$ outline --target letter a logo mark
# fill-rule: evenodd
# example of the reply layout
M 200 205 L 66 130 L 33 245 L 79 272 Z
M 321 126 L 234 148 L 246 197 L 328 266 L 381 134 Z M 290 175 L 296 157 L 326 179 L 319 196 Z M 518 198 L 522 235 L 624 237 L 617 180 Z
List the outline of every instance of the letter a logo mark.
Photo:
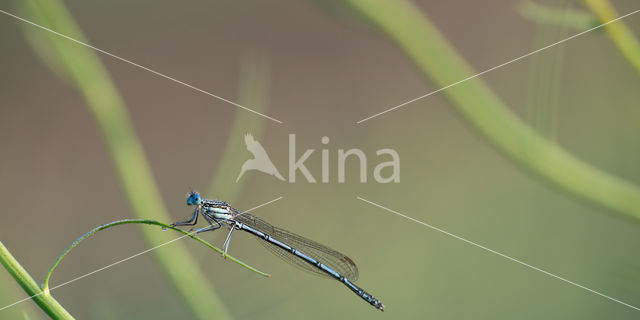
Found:
M 245 161 L 241 168 L 241 170 L 236 180 L 237 183 L 241 177 L 246 171 L 251 170 L 257 170 L 274 176 L 283 181 L 285 180 L 270 159 L 268 155 L 265 150 L 259 142 L 255 140 L 251 134 L 247 133 L 245 136 L 245 143 L 248 151 L 252 153 L 254 157 L 253 159 L 249 159 Z

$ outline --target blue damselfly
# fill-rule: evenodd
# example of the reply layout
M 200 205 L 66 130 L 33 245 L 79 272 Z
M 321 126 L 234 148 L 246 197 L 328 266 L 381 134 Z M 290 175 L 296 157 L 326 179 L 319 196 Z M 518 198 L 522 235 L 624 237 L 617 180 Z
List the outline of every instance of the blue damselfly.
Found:
M 192 229 L 195 233 L 215 230 L 223 226 L 230 229 L 222 249 L 227 252 L 233 230 L 243 230 L 257 237 L 263 245 L 276 255 L 288 262 L 306 271 L 338 280 L 371 305 L 380 310 L 384 311 L 384 305 L 377 299 L 353 283 L 358 277 L 358 270 L 353 260 L 341 253 L 316 242 L 293 233 L 273 226 L 266 222 L 254 216 L 231 207 L 228 203 L 221 201 L 204 199 L 196 192 L 190 192 L 187 197 L 186 204 L 196 206 L 191 219 L 174 223 L 173 226 L 195 225 L 200 215 L 210 224 L 206 228 Z

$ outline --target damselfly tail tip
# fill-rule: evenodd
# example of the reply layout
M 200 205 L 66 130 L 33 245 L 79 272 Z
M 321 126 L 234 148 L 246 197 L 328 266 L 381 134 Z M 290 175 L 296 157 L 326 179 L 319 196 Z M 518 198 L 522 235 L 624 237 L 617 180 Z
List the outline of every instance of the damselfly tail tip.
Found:
M 383 312 L 385 307 L 379 299 L 373 298 L 372 302 L 371 300 L 369 303 L 377 309 Z

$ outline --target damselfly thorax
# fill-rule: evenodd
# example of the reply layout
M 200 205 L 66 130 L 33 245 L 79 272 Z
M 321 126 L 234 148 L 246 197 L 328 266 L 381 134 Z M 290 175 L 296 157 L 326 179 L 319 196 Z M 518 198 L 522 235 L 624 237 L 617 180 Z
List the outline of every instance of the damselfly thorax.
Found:
M 203 202 L 200 209 L 202 214 L 206 215 L 217 220 L 232 220 L 235 215 L 239 214 L 237 210 L 231 207 L 228 203 L 220 201 L 214 200 L 208 200 Z

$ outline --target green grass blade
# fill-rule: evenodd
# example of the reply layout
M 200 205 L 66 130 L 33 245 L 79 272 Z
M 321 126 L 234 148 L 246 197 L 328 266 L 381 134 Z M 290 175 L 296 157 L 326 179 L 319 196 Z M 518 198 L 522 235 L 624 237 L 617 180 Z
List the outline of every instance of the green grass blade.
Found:
M 587 12 L 564 8 L 558 8 L 552 7 L 533 1 L 524 1 L 517 6 L 519 13 L 524 17 L 530 20 L 541 24 L 565 27 L 569 27 L 574 29 L 583 30 L 589 29 L 595 27 L 600 23 L 594 15 Z
M 161 221 L 171 221 L 161 198 L 141 145 L 134 131 L 130 118 L 123 102 L 102 63 L 93 51 L 56 35 L 28 26 L 24 29 L 44 37 L 76 88 L 83 96 L 105 140 L 119 179 L 134 215 L 139 218 L 149 218 Z M 204 280 L 208 278 L 199 267 L 197 262 L 181 244 L 177 244 L 170 249 L 154 252 L 170 280 L 196 317 L 200 319 L 228 319 L 231 315 L 211 286 Z M 26 0 L 18 2 L 23 12 L 36 22 L 68 36 L 87 43 L 81 31 L 61 1 L 45 1 Z M 162 243 L 163 237 L 145 227 L 142 232 L 144 238 L 151 247 Z
M 635 185 L 601 170 L 577 158 L 557 145 L 548 141 L 523 123 L 480 78 L 475 78 L 443 91 L 452 105 L 492 143 L 509 158 L 564 190 L 621 214 L 636 221 L 640 220 L 640 189 Z M 353 7 L 390 37 L 423 73 L 437 84 L 443 87 L 474 75 L 474 71 L 425 15 L 410 2 L 403 0 L 390 1 L 382 0 L 348 0 Z M 382 117 L 392 117 L 392 114 L 386 114 Z
M 25 291 L 45 313 L 53 319 L 74 319 L 74 317 L 57 302 L 49 293 L 42 290 L 38 284 L 20 264 L 4 245 L 0 240 L 0 262 Z
M 245 175 L 239 181 L 235 182 L 242 163 L 237 160 L 250 157 L 243 139 L 237 140 L 228 140 L 208 188 L 208 194 L 212 197 L 219 196 L 223 189 L 224 195 L 224 200 L 230 203 L 234 203 L 250 176 Z M 238 102 L 242 105 L 251 105 L 256 112 L 265 113 L 269 98 L 270 84 L 270 69 L 269 60 L 264 56 L 256 55 L 242 58 L 239 83 Z M 264 129 L 265 119 L 237 109 L 229 137 L 243 137 L 245 133 L 252 133 L 256 141 L 261 139 Z
M 640 44 L 637 39 L 627 25 L 622 21 L 617 21 L 617 22 L 609 24 L 604 27 L 605 32 L 611 39 L 626 60 L 635 68 L 637 72 L 640 72 Z M 603 23 L 617 18 L 620 16 L 608 0 L 582 0 L 585 4 L 598 18 Z
M 9 308 L 0 311 L 4 317 L 12 319 L 16 319 L 22 317 L 27 317 L 34 318 L 34 316 L 37 312 L 38 306 L 30 303 L 28 304 L 22 304 L 19 306 Z M 14 284 L 16 280 L 9 274 L 5 274 L 0 271 L 0 297 L 10 297 L 19 296 L 22 290 L 18 289 Z
M 126 224 L 141 224 L 154 225 L 177 231 L 205 245 L 211 249 L 219 253 L 229 260 L 242 266 L 249 270 L 266 277 L 270 277 L 270 275 L 256 269 L 225 253 L 221 250 L 198 237 L 195 234 L 187 232 L 179 228 L 174 227 L 170 225 L 153 220 L 139 219 L 125 219 L 121 220 L 115 221 L 94 228 L 75 240 L 57 257 L 55 261 L 49 269 L 45 277 L 43 289 L 46 293 L 49 289 L 49 282 L 54 270 L 60 263 L 65 256 L 82 241 L 100 231 L 116 226 Z

